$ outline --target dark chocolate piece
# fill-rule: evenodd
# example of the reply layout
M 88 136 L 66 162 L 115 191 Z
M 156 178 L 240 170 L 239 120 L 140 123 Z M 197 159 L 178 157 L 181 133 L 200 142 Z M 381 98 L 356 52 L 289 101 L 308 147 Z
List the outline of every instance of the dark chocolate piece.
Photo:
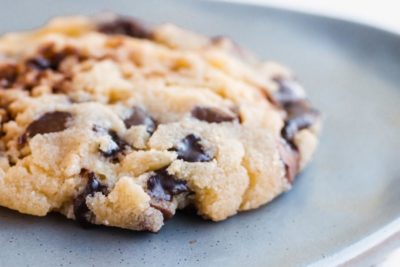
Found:
M 273 95 L 274 100 L 280 105 L 283 106 L 286 104 L 293 103 L 300 101 L 307 99 L 306 98 L 305 92 L 302 86 L 297 82 L 295 80 L 279 78 L 275 78 L 274 80 L 279 84 L 279 89 Z
M 151 30 L 142 23 L 135 19 L 129 17 L 123 16 L 119 16 L 109 21 L 101 22 L 98 25 L 98 31 L 107 34 L 115 34 L 126 35 L 132 37 L 146 39 L 151 39 Z
M 133 126 L 140 125 L 145 125 L 148 133 L 151 134 L 154 132 L 157 126 L 156 122 L 144 109 L 137 107 L 133 107 L 132 112 L 132 113 L 129 117 L 124 120 L 125 125 L 128 129 Z
M 113 130 L 108 130 L 108 133 L 113 141 L 116 143 L 117 147 L 111 150 L 107 151 L 102 151 L 101 149 L 101 152 L 104 156 L 108 158 L 113 162 L 115 163 L 119 161 L 119 155 L 129 146 L 127 142 L 120 138 L 117 133 Z
M 285 124 L 281 131 L 282 139 L 278 147 L 281 158 L 285 166 L 286 173 L 286 177 L 289 183 L 293 183 L 295 176 L 299 173 L 300 155 L 298 149 L 294 142 L 294 138 L 297 133 L 303 129 L 306 129 L 313 126 L 318 120 L 319 112 L 312 108 L 306 97 L 304 90 L 301 85 L 294 80 L 278 77 L 274 79 L 279 85 L 278 91 L 273 94 L 272 97 L 274 103 L 286 111 Z
M 147 188 L 151 196 L 157 200 L 162 201 L 171 201 L 174 196 L 185 192 L 189 192 L 189 189 L 185 181 L 177 180 L 175 176 L 169 174 L 166 169 L 162 169 L 154 172 L 156 173 L 150 177 L 147 182 Z
M 174 148 L 173 148 L 169 150 L 176 151 L 178 155 L 178 159 L 181 159 L 185 161 L 192 162 L 207 162 L 212 160 L 212 157 L 208 154 L 204 150 L 203 146 L 200 143 L 201 139 L 197 136 L 193 134 L 189 134 L 177 144 Z
M 298 174 L 299 170 L 299 152 L 293 146 L 286 142 L 286 140 L 282 139 L 278 146 L 279 151 L 281 159 L 285 166 L 286 176 L 287 179 L 289 183 L 293 183 L 294 181 L 295 176 Z
M 60 111 L 50 112 L 46 113 L 30 124 L 27 128 L 24 134 L 19 138 L 18 143 L 21 145 L 25 143 L 27 138 L 31 138 L 38 134 L 42 134 L 58 132 L 65 130 L 67 126 L 68 121 L 72 118 L 72 114 L 68 112 Z
M 76 48 L 68 46 L 58 51 L 55 48 L 54 44 L 49 44 L 40 49 L 39 54 L 35 57 L 28 59 L 26 63 L 28 67 L 42 71 L 49 69 L 56 71 L 58 70 L 61 63 L 64 59 L 70 56 L 75 56 L 82 60 L 83 58 L 82 56 Z
M 172 204 L 171 202 L 162 200 L 162 201 L 153 198 L 150 203 L 151 207 L 152 207 L 158 210 L 162 213 L 164 220 L 168 220 L 172 218 L 175 213 L 175 212 L 171 206 Z
M 275 103 L 286 111 L 287 115 L 285 120 L 285 124 L 281 132 L 283 138 L 291 145 L 295 147 L 293 140 L 296 133 L 303 129 L 309 128 L 310 127 L 317 122 L 319 115 L 318 111 L 317 111 L 311 107 L 309 102 L 306 98 L 303 88 L 296 81 L 288 79 L 284 79 L 279 77 L 275 79 L 275 80 L 280 86 L 278 91 L 273 94 L 273 99 Z
M 227 113 L 217 108 L 205 107 L 196 107 L 191 111 L 191 115 L 195 118 L 199 120 L 204 121 L 211 123 L 231 122 L 232 121 L 238 120 L 238 117 Z
M 73 209 L 76 221 L 83 227 L 86 228 L 90 227 L 94 220 L 94 215 L 89 209 L 86 203 L 86 196 L 94 196 L 95 192 L 100 192 L 107 196 L 108 192 L 107 186 L 101 184 L 98 178 L 95 173 L 86 171 L 85 170 L 81 173 L 89 178 L 86 186 L 82 192 L 75 198 L 73 205 Z
M 292 144 L 294 137 L 296 133 L 303 129 L 311 127 L 318 120 L 319 114 L 316 110 L 311 108 L 308 103 L 303 101 L 297 102 L 285 105 L 285 108 L 287 112 L 287 117 L 283 128 L 281 133 L 284 138 Z

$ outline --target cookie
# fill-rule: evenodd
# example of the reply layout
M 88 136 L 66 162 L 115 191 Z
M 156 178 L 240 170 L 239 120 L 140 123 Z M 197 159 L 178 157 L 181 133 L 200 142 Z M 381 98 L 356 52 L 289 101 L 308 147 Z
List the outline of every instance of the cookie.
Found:
M 0 148 L 0 205 L 26 214 L 44 216 L 50 212 L 58 212 L 86 227 L 96 224 L 142 231 L 157 232 L 178 210 L 190 208 L 206 219 L 221 221 L 239 212 L 260 207 L 291 188 L 296 176 L 310 160 L 316 147 L 320 121 L 319 113 L 311 106 L 303 89 L 289 70 L 274 62 L 262 62 L 226 37 L 209 38 L 168 24 L 149 27 L 131 18 L 114 16 L 97 17 L 77 17 L 57 18 L 41 29 L 29 32 L 7 34 L 0 38 L 0 109 L 1 125 Z

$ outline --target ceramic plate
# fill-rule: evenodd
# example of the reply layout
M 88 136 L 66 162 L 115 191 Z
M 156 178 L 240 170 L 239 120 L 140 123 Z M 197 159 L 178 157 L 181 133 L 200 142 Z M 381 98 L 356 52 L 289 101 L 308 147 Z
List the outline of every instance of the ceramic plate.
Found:
M 68 14 L 91 14 L 104 10 L 133 15 L 152 23 L 171 22 L 210 35 L 228 35 L 264 58 L 278 61 L 292 68 L 308 90 L 311 99 L 324 114 L 324 126 L 319 148 L 312 163 L 297 180 L 293 189 L 263 208 L 241 214 L 221 223 L 214 223 L 181 214 L 170 220 L 159 234 L 140 233 L 102 227 L 84 231 L 73 222 L 57 215 L 40 218 L 24 215 L 5 209 L 0 209 L 0 266 L 114 266 L 118 264 L 130 266 L 302 266 L 313 263 L 323 264 L 330 260 L 344 257 L 343 250 L 349 255 L 358 253 L 375 242 L 367 236 L 379 237 L 383 230 L 387 234 L 396 228 L 394 222 L 400 215 L 400 42 L 399 36 L 372 28 L 343 21 L 285 11 L 245 5 L 195 1 L 148 0 L 144 1 L 118 0 L 111 1 L 45 0 L 14 1 L 3 0 L 0 12 L 0 31 L 5 32 L 38 27 L 51 17 Z M 385 230 L 390 222 L 392 228 Z M 362 239 L 371 241 L 358 243 Z

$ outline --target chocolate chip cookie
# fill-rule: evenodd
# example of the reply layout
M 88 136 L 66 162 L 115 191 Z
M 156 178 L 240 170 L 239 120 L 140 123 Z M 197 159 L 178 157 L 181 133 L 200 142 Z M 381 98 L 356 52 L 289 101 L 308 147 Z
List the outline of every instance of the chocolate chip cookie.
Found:
M 31 215 L 44 216 L 50 212 L 58 212 L 86 227 L 96 224 L 145 231 L 158 232 L 167 219 L 172 218 L 178 209 L 191 208 L 204 218 L 216 221 L 223 220 L 239 212 L 257 208 L 291 188 L 296 176 L 310 160 L 316 146 L 320 122 L 319 114 L 310 104 L 303 89 L 289 70 L 274 62 L 262 62 L 228 38 L 222 37 L 209 38 L 168 24 L 150 27 L 130 18 L 109 15 L 98 17 L 79 17 L 57 18 L 41 29 L 29 32 L 7 34 L 0 38 L 0 205 Z

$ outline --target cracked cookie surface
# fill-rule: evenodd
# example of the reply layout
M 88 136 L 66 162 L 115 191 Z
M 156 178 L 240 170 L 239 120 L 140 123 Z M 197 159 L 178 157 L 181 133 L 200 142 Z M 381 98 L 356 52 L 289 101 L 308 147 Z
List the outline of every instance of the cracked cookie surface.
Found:
M 200 216 L 215 221 L 223 220 L 239 212 L 257 208 L 291 188 L 294 178 L 309 161 L 316 147 L 320 121 L 319 114 L 310 104 L 302 88 L 287 69 L 275 63 L 260 61 L 229 39 L 224 37 L 208 38 L 169 24 L 149 28 L 127 17 L 105 16 L 100 19 L 83 17 L 57 18 L 37 31 L 8 34 L 0 38 L 0 111 L 1 125 L 0 148 L 0 205 L 28 214 L 43 216 L 51 212 L 59 212 L 85 226 L 97 224 L 155 232 L 180 209 L 193 206 Z

